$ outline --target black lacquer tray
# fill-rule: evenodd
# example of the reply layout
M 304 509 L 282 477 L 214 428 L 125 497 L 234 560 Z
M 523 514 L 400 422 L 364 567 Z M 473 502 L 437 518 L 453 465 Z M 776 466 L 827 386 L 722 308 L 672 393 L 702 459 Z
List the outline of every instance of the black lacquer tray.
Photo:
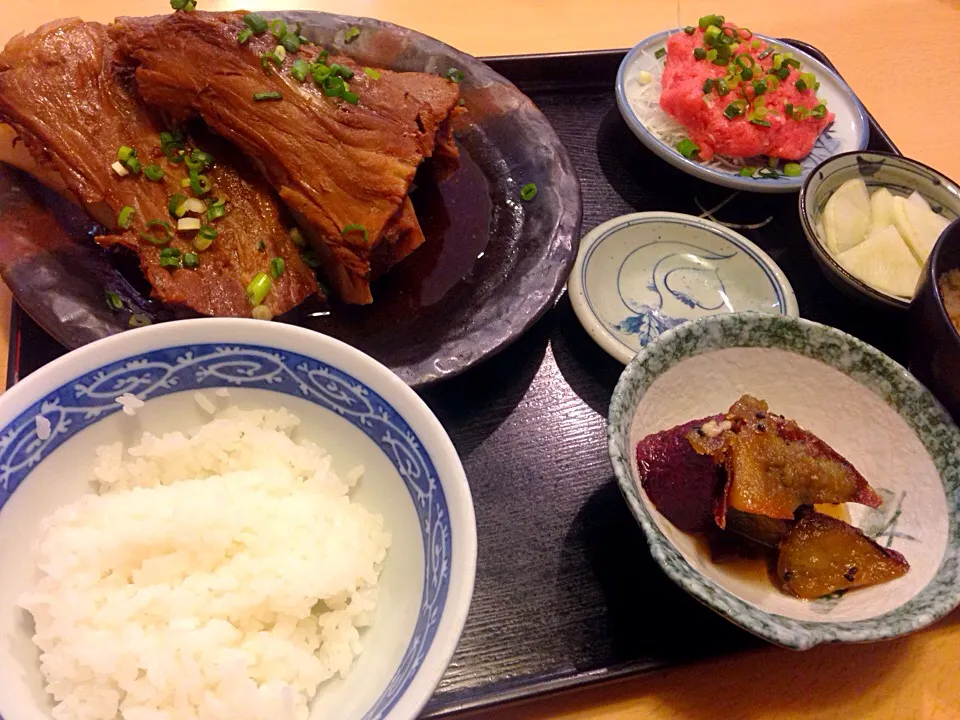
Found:
M 422 393 L 450 434 L 463 460 L 476 504 L 479 556 L 473 606 L 458 650 L 424 716 L 433 717 L 746 648 L 761 642 L 713 613 L 666 579 L 650 556 L 642 533 L 621 497 L 608 460 L 604 428 L 608 402 L 622 367 L 588 339 L 565 297 L 521 339 L 492 360 Z M 731 191 L 691 178 L 658 159 L 636 140 L 618 113 L 613 90 L 615 75 L 624 51 L 496 58 L 487 61 L 533 99 L 554 126 L 574 162 L 582 186 L 584 233 L 617 214 L 656 209 L 696 214 L 729 198 Z M 800 226 L 796 195 L 740 195 L 715 214 L 725 222 L 753 223 L 774 217 L 763 229 L 741 231 L 773 257 L 792 282 L 803 317 L 836 326 L 867 341 L 903 363 L 907 348 L 905 316 L 861 309 L 832 287 L 819 271 Z M 10 384 L 64 352 L 17 307 L 11 321 Z M 894 144 L 870 117 L 871 149 L 897 152 Z M 820 52 L 799 42 L 787 41 L 826 61 Z

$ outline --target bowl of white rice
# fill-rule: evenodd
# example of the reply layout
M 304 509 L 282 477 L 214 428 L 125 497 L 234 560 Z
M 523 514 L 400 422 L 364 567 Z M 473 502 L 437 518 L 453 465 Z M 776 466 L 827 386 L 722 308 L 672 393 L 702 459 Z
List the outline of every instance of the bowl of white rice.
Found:
M 129 331 L 83 347 L 40 369 L 0 397 L 0 720 L 358 720 L 415 718 L 428 701 L 453 655 L 470 606 L 476 565 L 476 528 L 472 501 L 463 468 L 448 435 L 421 399 L 386 367 L 340 341 L 293 326 L 240 319 L 202 319 L 176 322 Z

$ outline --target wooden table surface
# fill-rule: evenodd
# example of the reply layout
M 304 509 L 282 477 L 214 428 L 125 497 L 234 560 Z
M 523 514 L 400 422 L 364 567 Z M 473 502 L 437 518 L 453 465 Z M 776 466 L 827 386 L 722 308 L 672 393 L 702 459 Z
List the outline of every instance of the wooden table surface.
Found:
M 642 38 L 664 28 L 689 23 L 710 12 L 722 12 L 738 23 L 769 35 L 803 39 L 826 53 L 904 153 L 960 180 L 960 142 L 957 137 L 960 102 L 956 79 L 960 66 L 960 0 L 809 0 L 799 5 L 753 0 L 659 2 L 655 0 L 384 0 L 256 0 L 247 4 L 223 0 L 199 0 L 200 9 L 312 9 L 376 17 L 420 30 L 477 56 L 629 47 Z M 960 717 L 960 610 L 928 630 L 906 638 L 873 645 L 824 647 L 800 654 L 772 647 L 470 715 L 474 720 L 562 718 L 571 720 L 682 719 L 692 720 L 776 718 L 780 720 L 946 720 Z M 168 0 L 12 0 L 5 2 L 0 44 L 21 30 L 31 30 L 47 20 L 80 14 L 86 19 L 108 21 L 117 15 L 169 12 Z M 0 373 L 5 371 L 10 295 L 0 287 Z

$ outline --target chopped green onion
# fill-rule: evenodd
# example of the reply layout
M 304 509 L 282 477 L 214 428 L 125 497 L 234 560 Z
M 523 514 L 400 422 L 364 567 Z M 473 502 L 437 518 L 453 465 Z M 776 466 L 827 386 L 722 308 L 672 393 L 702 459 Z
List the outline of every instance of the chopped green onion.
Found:
M 763 42 L 758 39 L 754 39 L 751 43 L 751 49 L 756 50 L 757 50 L 761 47 L 762 43 Z
M 301 45 L 301 41 L 297 35 L 290 33 L 285 33 L 280 39 L 281 46 L 289 53 L 295 53 L 299 52 Z
M 758 170 L 757 175 L 762 178 L 776 178 L 780 177 L 780 173 L 776 170 L 772 168 L 768 167 L 763 167 Z
M 729 104 L 724 111 L 724 116 L 728 119 L 733 119 L 743 114 L 746 109 L 746 101 L 738 99 Z
M 698 22 L 700 29 L 707 29 L 710 25 L 718 26 L 722 25 L 724 21 L 724 17 L 722 15 L 710 14 L 700 18 Z
M 171 8 L 175 11 L 181 10 L 185 10 L 187 5 L 193 0 L 170 0 L 170 4 Z
M 354 26 L 347 30 L 344 34 L 344 42 L 348 44 L 352 42 L 360 36 L 361 32 L 359 28 Z
M 293 244 L 298 247 L 305 247 L 306 244 L 301 232 L 298 227 L 292 227 L 289 233 L 290 238 Z
M 265 52 L 260 55 L 262 69 L 263 68 L 266 72 L 270 70 L 270 63 L 273 63 L 278 69 L 282 67 L 282 61 L 275 52 Z
M 696 31 L 696 28 L 693 26 L 686 26 L 684 29 L 685 34 L 689 35 L 693 35 Z
M 527 183 L 521 187 L 520 194 L 521 199 L 525 201 L 530 201 L 535 198 L 538 193 L 538 186 L 534 183 Z
M 754 73 L 751 68 L 746 68 L 741 71 L 740 76 L 742 80 L 746 81 L 750 81 L 753 77 Z
M 155 245 L 165 245 L 171 240 L 172 236 L 171 226 L 168 222 L 158 219 L 149 219 L 146 224 L 148 230 L 152 228 L 159 228 L 160 232 L 158 235 L 141 231 L 139 234 L 141 238 Z
M 466 102 L 464 98 L 460 97 L 462 98 L 458 98 L 457 105 L 461 107 L 465 106 Z
M 444 77 L 449 80 L 456 83 L 461 83 L 465 77 L 464 73 L 459 70 L 455 68 L 451 68 L 445 73 Z
M 762 80 L 757 80 L 752 82 L 752 87 L 755 95 L 762 95 L 766 93 L 768 88 L 766 81 Z
M 738 32 L 741 39 L 745 40 L 749 40 L 753 38 L 753 33 L 747 28 L 739 28 Z
M 183 266 L 188 269 L 194 269 L 199 266 L 200 262 L 199 256 L 197 254 L 190 252 L 183 254 Z
M 161 250 L 160 257 L 180 257 L 180 250 L 174 247 L 166 247 Z
M 136 157 L 137 152 L 134 148 L 127 146 L 121 146 L 117 152 L 117 159 L 124 163 L 131 157 Z
M 769 121 L 762 119 L 758 117 L 754 117 L 749 120 L 749 122 L 755 125 L 766 127 L 770 127 L 772 125 Z
M 704 40 L 707 45 L 714 46 L 722 33 L 721 28 L 716 25 L 711 25 L 706 28 Z
M 268 27 L 268 23 L 263 16 L 257 13 L 249 13 L 243 17 L 243 22 L 254 34 L 259 35 L 267 31 Z
M 368 76 L 371 80 L 381 80 L 381 73 L 374 69 L 366 66 L 363 70 L 364 74 Z
M 353 78 L 355 74 L 353 70 L 343 65 L 335 63 L 329 66 L 332 74 L 340 76 L 345 80 L 349 80 Z
M 704 82 L 702 89 L 704 94 L 707 94 L 711 92 L 713 88 L 714 82 L 713 78 L 707 78 Z
M 693 53 L 696 60 L 702 60 L 706 58 L 707 52 L 704 48 L 698 47 L 694 49 Z
M 783 65 L 797 69 L 801 68 L 801 63 L 797 60 L 793 58 L 785 56 L 783 61 Z
M 197 251 L 202 252 L 208 249 L 213 244 L 213 238 L 205 237 L 199 232 L 193 239 L 193 246 Z
M 773 69 L 778 70 L 782 67 L 783 60 L 783 56 L 780 54 L 774 54 L 772 64 Z
M 212 167 L 215 158 L 210 154 L 198 149 L 194 149 L 185 159 L 186 166 L 191 170 L 198 171 Z
M 170 196 L 168 204 L 168 210 L 171 217 L 176 217 L 176 212 L 178 207 L 188 198 L 180 193 L 176 193 Z
M 664 57 L 665 56 L 667 52 L 665 48 L 659 48 L 659 49 L 655 51 L 655 58 L 659 59 Z
M 181 268 L 181 261 L 179 257 L 167 257 L 160 257 L 159 262 L 160 267 L 174 268 Z
M 787 67 L 782 67 L 775 72 L 775 76 L 780 80 L 786 80 L 789 76 L 791 70 Z
M 797 163 L 785 163 L 783 170 L 784 175 L 791 177 L 796 177 L 801 175 L 803 169 L 801 165 Z
M 795 87 L 801 92 L 809 89 L 813 89 L 816 83 L 815 76 L 811 73 L 803 73 L 795 83 Z
M 242 45 L 249 41 L 249 39 L 254 35 L 253 31 L 249 27 L 245 27 L 238 33 L 237 38 L 238 44 Z
M 290 71 L 292 76 L 299 82 L 304 82 L 309 71 L 309 64 L 301 58 L 297 58 L 292 65 Z
M 255 307 L 261 304 L 271 289 L 272 283 L 270 276 L 263 272 L 258 272 L 248 285 L 246 289 L 246 295 L 251 305 Z
M 110 290 L 105 290 L 105 297 L 108 308 L 112 310 L 121 310 L 123 307 L 123 303 L 118 293 Z
M 346 91 L 346 87 L 343 79 L 335 75 L 331 75 L 322 81 L 322 90 L 324 94 L 329 97 L 341 97 Z
M 128 229 L 131 225 L 135 211 L 133 207 L 129 206 L 123 206 L 119 213 L 117 220 L 117 225 L 123 229 Z
M 270 21 L 269 26 L 270 33 L 277 39 L 281 38 L 287 31 L 286 23 L 280 19 L 275 19 Z
M 196 195 L 201 196 L 209 192 L 213 188 L 209 180 L 205 175 L 199 174 L 196 171 L 190 170 L 190 185 L 191 189 Z
M 218 233 L 215 227 L 209 225 L 205 225 L 200 228 L 198 232 L 199 237 L 206 239 L 213 240 L 217 238 Z
M 270 273 L 273 279 L 279 278 L 283 273 L 285 269 L 285 260 L 281 257 L 274 257 L 270 263 Z
M 253 100 L 257 102 L 270 101 L 279 101 L 283 99 L 282 93 L 274 91 L 269 92 L 258 92 L 253 94 Z
M 163 169 L 158 164 L 151 164 L 143 167 L 143 172 L 147 179 L 156 182 L 158 182 L 162 180 L 165 174 Z
M 693 158 L 691 157 L 699 152 L 699 146 L 690 139 L 688 138 L 684 138 L 676 144 L 676 148 L 681 155 L 686 158 Z
M 746 166 L 741 168 L 739 172 L 740 176 L 748 177 L 752 177 L 756 172 L 757 168 L 750 166 Z
M 749 68 L 753 68 L 756 63 L 755 59 L 750 55 L 746 53 L 736 56 L 735 62 L 738 66 L 744 69 Z
M 307 266 L 315 270 L 320 264 L 319 258 L 314 250 L 309 249 L 301 251 L 301 258 Z
M 341 233 L 342 237 L 352 233 L 362 233 L 363 241 L 368 243 L 368 232 L 364 225 L 357 224 L 348 224 L 342 229 Z
M 826 114 L 826 106 L 821 103 L 814 107 L 810 112 L 811 116 L 815 118 L 820 119 L 824 118 Z
M 345 91 L 341 96 L 343 100 L 351 104 L 357 105 L 359 100 L 359 96 L 354 93 L 349 91 Z
M 208 221 L 212 222 L 226 215 L 227 213 L 225 200 L 221 198 L 217 202 L 210 205 L 207 209 L 206 217 Z
M 727 83 L 724 79 L 719 79 L 715 81 L 715 85 L 718 95 L 722 97 L 727 95 L 731 91 Z
M 716 49 L 712 49 L 706 52 L 706 59 L 710 62 L 714 62 L 718 57 L 718 52 Z
M 138 158 L 134 155 L 125 160 L 123 164 L 132 172 L 135 174 L 139 174 L 142 169 L 142 165 Z

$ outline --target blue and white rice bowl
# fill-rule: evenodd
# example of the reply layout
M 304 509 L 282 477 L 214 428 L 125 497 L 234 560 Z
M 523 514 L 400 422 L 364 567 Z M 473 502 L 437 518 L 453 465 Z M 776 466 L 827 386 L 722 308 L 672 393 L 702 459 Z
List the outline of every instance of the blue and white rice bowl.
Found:
M 83 347 L 33 373 L 0 397 L 0 613 L 0 716 L 9 720 L 49 719 L 53 703 L 44 690 L 31 617 L 16 604 L 21 594 L 32 586 L 37 574 L 35 548 L 40 520 L 91 491 L 92 468 L 97 446 L 120 441 L 133 445 L 145 431 L 155 434 L 195 428 L 211 420 L 194 397 L 199 391 L 219 407 L 286 408 L 302 420 L 294 437 L 311 440 L 332 452 L 334 468 L 341 476 L 359 464 L 367 469 L 352 498 L 381 516 L 393 539 L 379 579 L 379 601 L 373 625 L 361 633 L 362 651 L 347 678 L 325 681 L 311 706 L 311 718 L 406 720 L 417 716 L 442 677 L 458 642 L 469 609 L 476 567 L 476 528 L 472 499 L 461 462 L 442 426 L 419 397 L 383 365 L 337 340 L 289 325 L 237 319 L 205 319 L 176 322 L 129 331 Z M 114 398 L 129 392 L 146 403 L 130 418 Z M 49 437 L 38 431 L 38 415 L 50 422 Z M 217 388 L 228 388 L 229 399 L 214 393 Z

